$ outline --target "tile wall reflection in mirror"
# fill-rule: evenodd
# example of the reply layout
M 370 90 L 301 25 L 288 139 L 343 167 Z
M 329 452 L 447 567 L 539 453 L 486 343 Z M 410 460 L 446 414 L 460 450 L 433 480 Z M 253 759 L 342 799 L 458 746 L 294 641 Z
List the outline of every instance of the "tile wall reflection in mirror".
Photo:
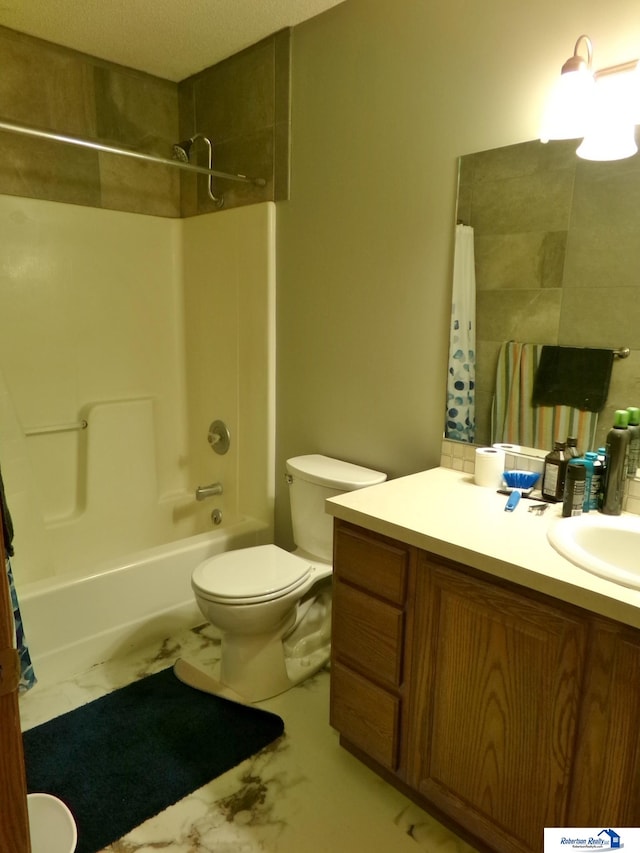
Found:
M 614 359 L 607 401 L 599 415 L 595 443 L 602 445 L 616 409 L 640 405 L 640 155 L 614 162 L 592 162 L 578 159 L 575 140 L 551 142 L 543 146 L 538 140 L 461 157 L 456 219 L 474 228 L 476 281 L 476 445 L 491 444 L 491 412 L 497 360 L 502 342 L 515 341 L 572 347 L 630 348 L 628 358 Z

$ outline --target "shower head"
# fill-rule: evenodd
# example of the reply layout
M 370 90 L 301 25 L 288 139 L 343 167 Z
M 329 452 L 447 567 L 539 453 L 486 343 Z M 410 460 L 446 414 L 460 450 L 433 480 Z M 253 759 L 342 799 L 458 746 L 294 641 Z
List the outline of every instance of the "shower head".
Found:
M 197 133 L 189 139 L 173 145 L 173 158 L 186 164 L 190 164 L 190 151 L 195 141 L 201 138 L 206 145 L 208 150 L 208 168 L 210 171 L 208 178 L 208 195 L 218 208 L 224 206 L 224 199 L 223 195 L 217 196 L 213 193 L 212 178 L 211 170 L 213 169 L 213 145 L 210 139 L 202 133 Z
M 173 145 L 173 158 L 183 162 L 188 163 L 190 158 L 190 150 L 193 144 L 193 138 L 180 142 Z

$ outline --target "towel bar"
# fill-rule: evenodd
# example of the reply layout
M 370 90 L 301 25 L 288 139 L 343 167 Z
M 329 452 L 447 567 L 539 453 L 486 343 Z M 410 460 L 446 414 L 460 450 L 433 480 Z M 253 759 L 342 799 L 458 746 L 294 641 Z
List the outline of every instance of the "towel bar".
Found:
M 85 430 L 88 426 L 86 418 L 78 422 L 39 427 L 24 431 L 25 436 L 30 436 L 54 433 Z

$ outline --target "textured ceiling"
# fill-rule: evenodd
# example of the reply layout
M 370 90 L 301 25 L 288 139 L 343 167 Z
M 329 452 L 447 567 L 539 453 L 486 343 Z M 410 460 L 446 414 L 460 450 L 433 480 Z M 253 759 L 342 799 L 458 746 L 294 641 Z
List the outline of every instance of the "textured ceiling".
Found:
M 0 25 L 105 59 L 174 81 L 179 81 L 227 57 L 284 27 L 295 25 L 338 4 L 344 0 L 0 0 Z

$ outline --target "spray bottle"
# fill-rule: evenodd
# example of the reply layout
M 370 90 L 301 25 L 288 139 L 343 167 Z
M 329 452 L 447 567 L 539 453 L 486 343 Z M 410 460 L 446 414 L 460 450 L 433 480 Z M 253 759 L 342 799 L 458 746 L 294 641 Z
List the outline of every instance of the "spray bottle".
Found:
M 621 515 L 627 477 L 630 434 L 628 429 L 629 413 L 625 410 L 616 410 L 614 417 L 614 424 L 607 434 L 606 446 L 607 456 L 607 466 L 605 475 L 604 496 L 601 512 L 608 515 Z

